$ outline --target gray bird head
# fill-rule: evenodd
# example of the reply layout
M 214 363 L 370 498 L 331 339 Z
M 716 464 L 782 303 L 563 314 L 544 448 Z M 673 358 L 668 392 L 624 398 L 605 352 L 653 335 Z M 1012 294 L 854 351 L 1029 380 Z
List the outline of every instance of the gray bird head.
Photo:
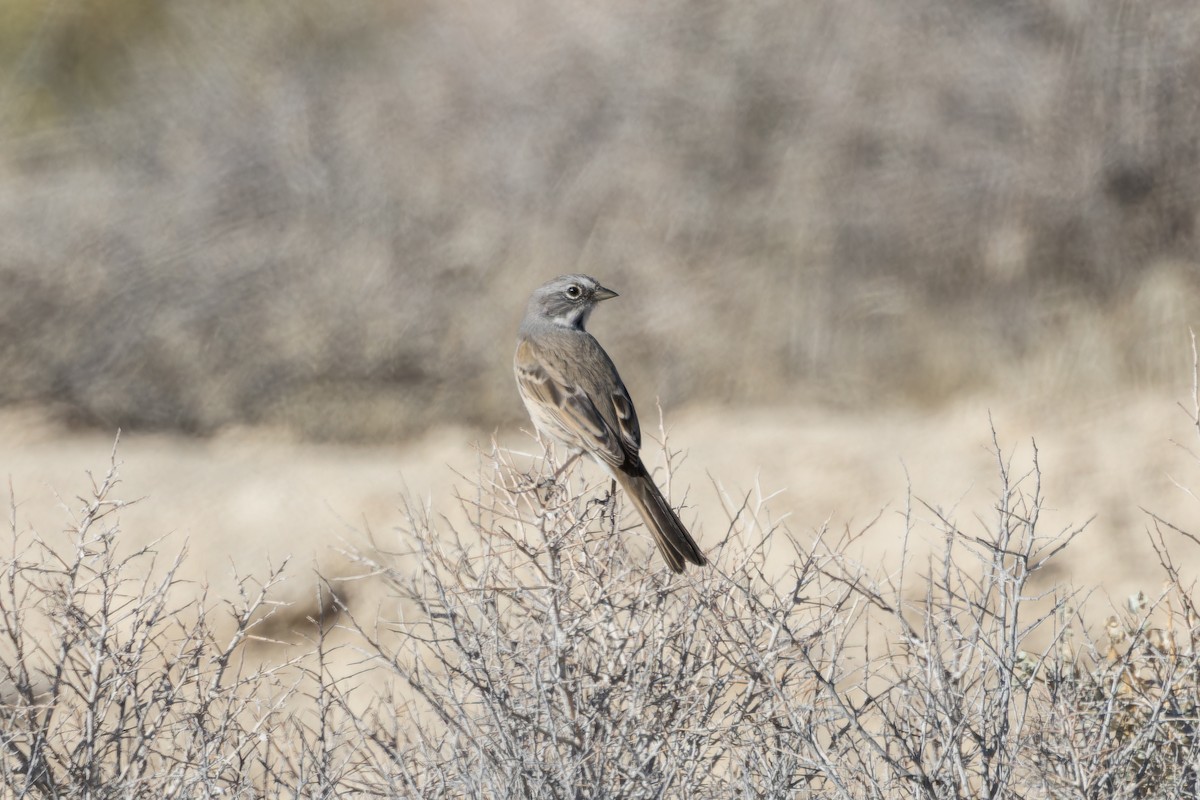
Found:
M 542 285 L 531 295 L 526 314 L 526 324 L 534 320 L 550 322 L 558 325 L 582 330 L 590 314 L 598 302 L 618 296 L 616 292 L 607 289 L 590 276 L 577 274 L 560 276 Z

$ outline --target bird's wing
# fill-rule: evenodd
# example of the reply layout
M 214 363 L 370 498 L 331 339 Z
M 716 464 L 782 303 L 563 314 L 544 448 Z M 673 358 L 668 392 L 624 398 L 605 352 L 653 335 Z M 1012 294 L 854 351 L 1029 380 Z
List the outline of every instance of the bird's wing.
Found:
M 621 432 L 614 430 L 580 382 L 568 379 L 566 365 L 529 339 L 522 339 L 518 344 L 514 360 L 517 381 L 522 392 L 538 403 L 539 409 L 565 434 L 572 436 L 580 447 L 614 467 L 618 467 L 626 461 L 627 454 L 624 446 L 625 424 L 620 422 Z M 624 404 L 632 414 L 632 404 L 625 393 Z M 636 415 L 632 415 L 633 429 L 637 431 Z M 622 418 L 618 410 L 618 421 Z
M 625 444 L 627 452 L 635 456 L 639 453 L 641 439 L 639 422 L 631 399 L 623 383 L 618 380 L 618 389 L 612 393 L 611 399 L 615 413 L 621 437 Z

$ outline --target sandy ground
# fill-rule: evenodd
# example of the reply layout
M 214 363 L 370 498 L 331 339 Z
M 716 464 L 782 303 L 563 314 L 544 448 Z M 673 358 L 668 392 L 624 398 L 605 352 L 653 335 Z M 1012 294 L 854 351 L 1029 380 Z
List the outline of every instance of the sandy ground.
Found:
M 689 507 L 684 514 L 702 543 L 718 540 L 725 531 L 717 485 L 732 494 L 778 492 L 769 506 L 804 543 L 822 527 L 856 530 L 879 518 L 850 554 L 881 572 L 897 567 L 909 479 L 914 496 L 952 516 L 965 531 L 978 531 L 991 516 L 998 485 L 988 413 L 1017 475 L 1028 471 L 1035 436 L 1043 475 L 1045 535 L 1093 520 L 1046 580 L 1092 588 L 1116 603 L 1138 588 L 1155 593 L 1163 580 L 1147 538 L 1147 508 L 1188 530 L 1197 530 L 1198 501 L 1185 490 L 1200 489 L 1200 465 L 1184 447 L 1200 450 L 1188 417 L 1167 393 L 1123 393 L 1062 409 L 1046 403 L 964 399 L 940 410 L 838 411 L 815 407 L 763 408 L 736 414 L 720 407 L 675 410 L 667 420 L 671 447 L 686 454 L 673 479 L 674 496 L 686 488 Z M 473 470 L 478 442 L 488 443 L 491 433 L 447 427 L 402 445 L 359 447 L 301 444 L 258 431 L 234 431 L 210 440 L 126 433 L 118 449 L 122 499 L 145 498 L 122 513 L 122 534 L 128 546 L 166 536 L 159 549 L 171 554 L 186 543 L 191 551 L 183 574 L 228 593 L 236 575 L 263 574 L 269 565 L 290 556 L 290 580 L 280 589 L 299 619 L 314 609 L 313 574 L 342 577 L 356 570 L 338 551 L 348 543 L 361 543 L 368 528 L 383 542 L 400 520 L 403 497 L 418 498 L 453 522 L 459 514 L 453 492 Z M 18 530 L 35 530 L 49 540 L 61 536 L 89 483 L 85 472 L 104 473 L 114 441 L 105 433 L 68 433 L 44 422 L 35 412 L 9 412 L 0 418 L 0 475 L 11 481 Z M 915 504 L 914 568 L 921 570 L 920 549 L 938 542 L 930 511 Z M 500 443 L 529 452 L 537 445 L 518 430 L 499 431 Z M 1200 563 L 1196 545 L 1180 542 L 1175 555 L 1193 575 Z M 376 590 L 351 590 L 350 601 L 361 609 L 379 598 Z M 642 411 L 647 438 L 658 431 L 653 407 Z M 651 440 L 646 442 L 650 462 L 661 463 Z

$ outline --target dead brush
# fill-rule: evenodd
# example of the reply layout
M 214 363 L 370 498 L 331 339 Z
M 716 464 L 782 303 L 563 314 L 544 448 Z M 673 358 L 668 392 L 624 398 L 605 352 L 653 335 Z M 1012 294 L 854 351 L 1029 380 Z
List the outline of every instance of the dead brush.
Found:
M 477 472 L 462 479 L 466 523 L 452 523 L 415 502 L 393 538 L 372 537 L 354 556 L 392 590 L 377 608 L 339 606 L 338 652 L 331 651 L 329 626 L 313 624 L 311 648 L 283 664 L 256 664 L 246 650 L 271 608 L 276 569 L 225 603 L 175 579 L 175 561 L 154 569 L 152 550 L 121 553 L 115 466 L 95 484 L 60 545 L 19 525 L 13 502 L 12 546 L 0 563 L 0 780 L 5 797 L 775 798 L 1016 798 L 1165 800 L 1199 795 L 1197 610 L 1185 566 L 1173 553 L 1200 540 L 1153 516 L 1151 538 L 1165 572 L 1166 588 L 1098 624 L 1084 593 L 1038 582 L 1049 564 L 1069 555 L 1080 526 L 1046 531 L 1037 451 L 1024 468 L 992 435 L 999 479 L 991 513 L 970 516 L 911 498 L 903 511 L 900 549 L 925 536 L 936 544 L 932 555 L 885 574 L 846 556 L 861 531 L 794 533 L 770 509 L 779 499 L 757 487 L 737 496 L 718 488 L 726 517 L 706 521 L 700 537 L 713 564 L 676 577 L 653 559 L 641 525 L 591 472 L 494 446 L 480 453 Z M 668 473 L 675 458 L 664 442 Z

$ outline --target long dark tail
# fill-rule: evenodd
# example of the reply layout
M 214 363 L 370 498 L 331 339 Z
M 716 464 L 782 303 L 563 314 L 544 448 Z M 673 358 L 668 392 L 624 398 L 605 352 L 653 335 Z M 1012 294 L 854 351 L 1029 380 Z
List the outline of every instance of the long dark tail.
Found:
M 678 573 L 683 571 L 685 560 L 699 566 L 705 565 L 707 561 L 689 532 L 672 509 L 642 465 L 638 464 L 630 471 L 614 470 L 615 476 L 637 508 L 647 526 L 653 534 L 658 548 L 671 569 Z

